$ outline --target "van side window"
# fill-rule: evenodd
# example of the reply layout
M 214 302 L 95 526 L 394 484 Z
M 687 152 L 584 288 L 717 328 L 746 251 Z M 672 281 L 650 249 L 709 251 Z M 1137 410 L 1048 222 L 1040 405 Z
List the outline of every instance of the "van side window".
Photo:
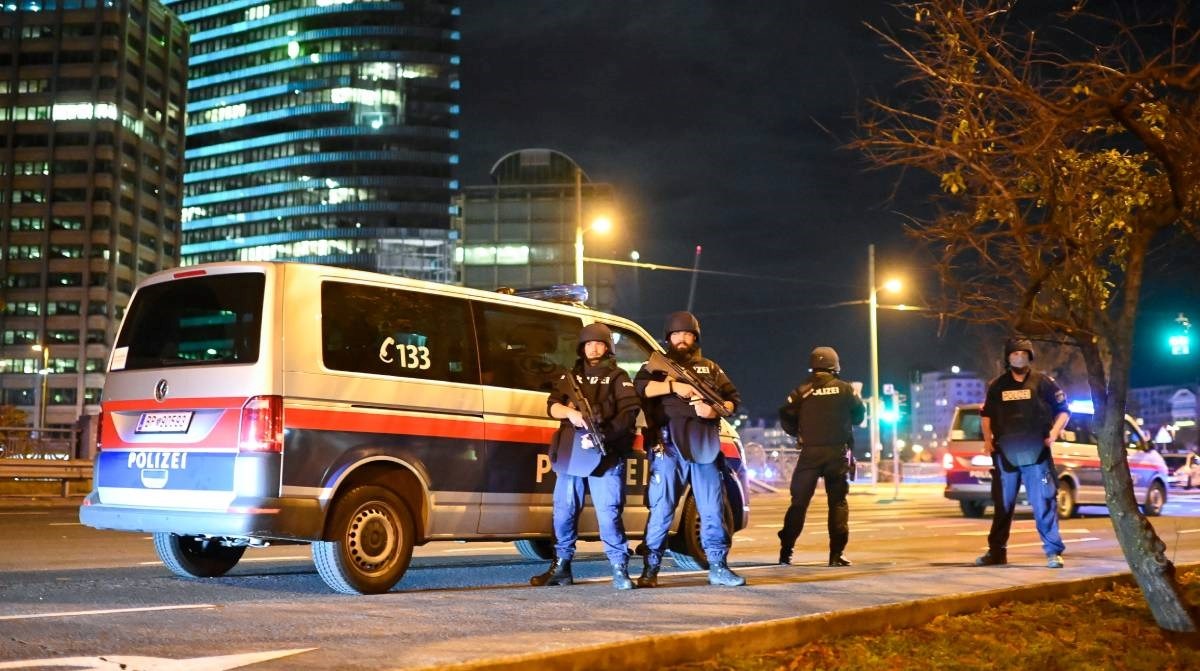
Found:
M 628 373 L 631 379 L 635 377 L 639 369 L 649 358 L 651 350 L 651 345 L 643 340 L 643 338 L 618 326 L 608 324 L 613 333 L 614 343 L 614 352 L 618 365 Z
M 1092 421 L 1093 415 L 1087 414 L 1072 414 L 1064 430 L 1064 434 L 1063 438 L 1069 442 L 1077 444 L 1088 444 L 1093 445 L 1097 444 L 1097 440 L 1092 428 Z
M 476 323 L 480 330 L 482 382 L 487 385 L 549 392 L 553 382 L 563 370 L 572 367 L 577 357 L 576 351 L 578 335 L 583 325 L 578 318 L 550 313 L 481 303 L 476 303 Z
M 401 289 L 328 281 L 321 284 L 321 322 L 323 363 L 329 369 L 449 382 L 478 383 L 477 359 L 474 348 L 468 301 Z
M 1143 451 L 1149 449 L 1140 433 L 1135 430 L 1128 420 L 1123 421 L 1123 430 L 1126 448 L 1132 450 Z

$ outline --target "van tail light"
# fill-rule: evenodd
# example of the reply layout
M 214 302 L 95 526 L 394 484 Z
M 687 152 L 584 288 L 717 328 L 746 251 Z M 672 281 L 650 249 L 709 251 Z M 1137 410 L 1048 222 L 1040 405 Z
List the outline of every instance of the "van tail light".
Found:
M 281 396 L 256 396 L 251 398 L 242 406 L 239 429 L 238 448 L 240 452 L 281 452 L 283 445 L 283 427 L 282 414 L 283 402 Z
M 942 466 L 944 470 L 948 471 L 954 469 L 955 460 L 953 454 L 947 452 L 942 459 Z
M 104 424 L 105 424 L 105 413 L 103 409 L 97 414 L 96 437 L 96 453 L 100 452 L 102 449 Z

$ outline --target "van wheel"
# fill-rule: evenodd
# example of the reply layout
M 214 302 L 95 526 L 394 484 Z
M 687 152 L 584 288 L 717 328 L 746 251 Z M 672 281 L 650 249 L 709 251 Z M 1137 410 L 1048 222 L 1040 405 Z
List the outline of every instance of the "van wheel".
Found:
M 700 534 L 700 518 L 694 497 L 690 493 L 684 503 L 678 532 L 669 539 L 669 546 L 672 557 L 678 567 L 684 570 L 707 570 L 709 566 L 703 547 Z M 726 528 L 733 529 L 733 516 L 727 501 L 723 511 Z
M 1078 512 L 1078 506 L 1076 500 L 1076 494 L 1074 486 L 1067 478 L 1059 479 L 1057 491 L 1057 508 L 1060 519 L 1067 519 L 1075 517 Z
M 245 546 L 224 546 L 216 539 L 187 536 L 164 532 L 156 532 L 153 536 L 155 550 L 160 560 L 172 573 L 185 578 L 209 578 L 223 575 L 233 568 L 241 558 L 245 550 Z
M 554 542 L 546 539 L 524 539 L 514 541 L 514 545 L 520 555 L 526 559 L 544 561 L 552 561 L 556 556 Z
M 983 501 L 960 500 L 960 508 L 964 517 L 971 518 L 980 518 L 984 516 L 987 507 L 987 503 Z
M 1159 516 L 1165 505 L 1167 497 L 1167 493 L 1162 483 L 1156 481 L 1148 489 L 1143 507 L 1143 511 L 1146 516 Z
M 387 592 L 401 579 L 411 561 L 415 528 L 409 511 L 399 497 L 390 490 L 381 486 L 366 485 L 356 487 L 340 497 L 333 506 L 328 536 L 333 540 L 313 542 L 312 553 L 317 570 L 324 582 L 335 591 L 348 594 L 375 594 Z

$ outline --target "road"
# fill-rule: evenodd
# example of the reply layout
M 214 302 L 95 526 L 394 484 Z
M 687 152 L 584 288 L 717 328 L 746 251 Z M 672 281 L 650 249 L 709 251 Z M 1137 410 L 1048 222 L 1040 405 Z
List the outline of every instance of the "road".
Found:
M 0 508 L 0 668 L 40 668 L 69 657 L 81 668 L 112 668 L 101 664 L 120 660 L 129 668 L 252 669 L 413 668 L 575 646 L 917 598 L 985 585 L 1036 582 L 1048 575 L 1030 515 L 1019 514 L 1008 553 L 1014 565 L 1000 569 L 973 569 L 967 564 L 984 549 L 990 519 L 963 519 L 956 503 L 941 499 L 939 486 L 907 486 L 894 501 L 891 486 L 855 485 L 851 497 L 851 540 L 847 554 L 856 564 L 839 570 L 826 567 L 825 507 L 818 494 L 792 567 L 775 566 L 778 528 L 787 499 L 777 494 L 756 497 L 750 527 L 737 535 L 730 561 L 751 583 L 741 590 L 709 587 L 702 572 L 664 571 L 661 589 L 617 593 L 611 589 L 599 543 L 583 543 L 576 563 L 577 587 L 533 589 L 526 581 L 544 565 L 522 559 L 508 543 L 434 543 L 417 548 L 411 568 L 394 593 L 356 598 L 330 593 L 314 570 L 306 545 L 251 549 L 237 568 L 224 578 L 192 582 L 174 577 L 158 563 L 147 535 L 96 531 L 79 525 L 72 509 Z M 1121 556 L 1104 509 L 1085 508 L 1085 517 L 1062 522 L 1068 565 L 1062 577 L 1122 568 Z M 1176 496 L 1153 523 L 1178 563 L 1200 561 L 1200 496 Z

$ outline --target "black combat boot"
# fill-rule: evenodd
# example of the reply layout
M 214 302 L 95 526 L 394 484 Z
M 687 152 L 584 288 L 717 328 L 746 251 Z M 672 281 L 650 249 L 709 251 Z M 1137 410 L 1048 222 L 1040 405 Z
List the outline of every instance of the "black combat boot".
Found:
M 633 583 L 628 573 L 627 565 L 623 563 L 614 563 L 612 566 L 612 579 L 613 587 L 618 590 L 629 590 L 634 587 Z
M 530 584 L 534 586 L 552 586 L 573 585 L 573 578 L 570 560 L 564 560 L 556 558 L 546 572 L 530 578 Z
M 650 588 L 657 587 L 658 583 L 658 575 L 660 566 L 645 563 L 641 574 L 636 582 L 637 588 Z
M 714 585 L 732 587 L 742 586 L 746 584 L 746 580 L 742 577 L 732 571 L 727 565 L 725 561 L 710 562 L 709 574 L 708 578 L 710 585 Z
M 830 553 L 828 565 L 832 567 L 843 567 L 852 565 L 852 562 L 844 557 L 840 552 L 834 553 Z
M 791 565 L 792 563 L 793 548 L 781 548 L 780 550 L 778 562 L 779 565 Z
M 985 554 L 977 558 L 974 563 L 977 566 L 991 566 L 1007 564 L 1006 549 L 998 549 L 990 548 Z

